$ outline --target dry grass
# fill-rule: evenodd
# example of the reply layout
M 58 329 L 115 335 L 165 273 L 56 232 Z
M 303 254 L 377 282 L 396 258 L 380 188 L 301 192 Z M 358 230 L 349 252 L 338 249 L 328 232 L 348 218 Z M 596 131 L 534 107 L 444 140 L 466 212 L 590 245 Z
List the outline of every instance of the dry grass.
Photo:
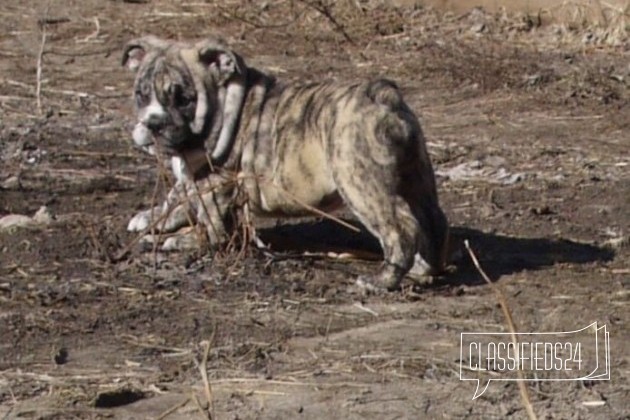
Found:
M 475 267 L 481 275 L 486 283 L 490 286 L 494 293 L 504 315 L 511 337 L 512 342 L 517 350 L 518 348 L 517 329 L 514 323 L 513 317 L 507 300 L 499 285 L 495 284 L 484 271 L 469 244 L 468 240 L 464 240 L 464 244 L 472 260 Z M 517 383 L 522 403 L 530 420 L 536 420 L 537 417 L 532 406 L 527 385 L 524 381 L 524 376 L 522 370 L 517 370 L 517 374 L 520 380 Z M 516 358 L 518 358 L 518 349 Z
M 627 42 L 630 29 L 630 1 L 623 5 L 616 5 L 602 0 L 565 0 L 560 4 L 543 9 L 543 13 L 547 13 L 553 21 L 573 31 L 588 31 L 581 40 L 586 43 L 601 44 L 619 46 Z

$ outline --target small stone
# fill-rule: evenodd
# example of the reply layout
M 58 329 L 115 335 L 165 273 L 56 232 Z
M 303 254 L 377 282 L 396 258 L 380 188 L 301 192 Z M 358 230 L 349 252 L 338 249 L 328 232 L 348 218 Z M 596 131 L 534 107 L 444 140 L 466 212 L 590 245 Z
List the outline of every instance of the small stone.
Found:
M 493 155 L 492 155 L 485 158 L 484 161 L 485 164 L 492 167 L 500 167 L 505 166 L 507 165 L 507 161 L 504 157 Z
M 476 33 L 482 33 L 487 32 L 487 26 L 483 23 L 480 22 L 480 23 L 475 24 L 470 28 L 471 32 Z
M 21 187 L 20 180 L 18 176 L 12 176 L 4 180 L 0 186 L 2 189 L 13 190 L 18 189 Z
M 53 218 L 46 206 L 42 206 L 35 214 L 33 217 L 19 214 L 10 214 L 0 218 L 0 230 L 7 230 L 19 228 L 31 228 L 40 225 L 46 225 L 52 222 Z
M 550 206 L 545 205 L 544 206 L 534 207 L 530 209 L 530 212 L 535 215 L 539 216 L 548 215 L 552 215 L 556 213 L 549 207 Z
M 7 230 L 17 228 L 22 228 L 31 227 L 35 225 L 34 220 L 30 217 L 24 215 L 16 214 L 10 214 L 0 218 L 0 230 Z
M 58 365 L 62 365 L 66 363 L 67 363 L 69 354 L 68 355 L 68 351 L 66 348 L 62 347 L 63 348 L 59 348 L 53 355 L 53 358 L 54 362 Z
M 43 206 L 39 208 L 39 209 L 35 214 L 32 219 L 35 223 L 42 224 L 46 225 L 51 223 L 53 219 L 52 215 L 49 209 L 45 206 Z

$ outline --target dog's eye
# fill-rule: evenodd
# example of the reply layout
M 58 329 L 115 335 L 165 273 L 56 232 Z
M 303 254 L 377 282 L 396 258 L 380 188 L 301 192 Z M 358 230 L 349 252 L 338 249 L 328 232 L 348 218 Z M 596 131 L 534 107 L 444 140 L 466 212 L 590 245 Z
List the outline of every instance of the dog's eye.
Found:
M 134 95 L 137 105 L 140 106 L 147 103 L 148 101 L 148 95 L 144 93 L 141 89 L 139 89 L 139 88 L 135 90 Z
M 173 95 L 174 105 L 179 108 L 186 107 L 195 101 L 195 98 L 191 96 L 185 94 L 183 90 L 179 85 L 175 85 Z

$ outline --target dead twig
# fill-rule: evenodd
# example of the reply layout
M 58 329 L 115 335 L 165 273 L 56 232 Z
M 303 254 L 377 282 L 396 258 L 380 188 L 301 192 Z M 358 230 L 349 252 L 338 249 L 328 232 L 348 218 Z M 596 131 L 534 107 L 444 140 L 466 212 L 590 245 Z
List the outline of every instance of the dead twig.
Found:
M 151 224 L 154 224 L 153 218 L 154 214 L 154 209 L 156 208 L 157 196 L 159 191 L 160 181 L 164 182 L 164 185 L 168 185 L 168 178 L 164 171 L 164 166 L 161 154 L 160 154 L 159 150 L 156 150 L 156 159 L 158 163 L 158 173 L 156 177 L 154 188 L 150 203 L 151 220 Z M 157 267 L 157 255 L 160 238 L 160 234 L 164 229 L 166 221 L 170 214 L 171 208 L 169 205 L 164 212 L 160 214 L 162 221 L 162 225 L 158 232 L 158 237 L 155 239 L 155 234 L 153 229 L 151 229 L 151 234 L 153 235 L 154 239 L 152 247 L 153 265 L 155 270 Z M 155 224 L 156 228 L 157 224 Z
M 185 406 L 189 402 L 191 398 L 189 397 L 188 397 L 183 400 L 172 407 L 166 410 L 159 415 L 155 420 L 162 420 L 174 413 L 181 408 Z
M 193 390 L 191 393 L 191 397 L 195 403 L 199 411 L 203 418 L 208 418 L 206 419 L 211 420 L 210 416 L 209 418 L 209 413 L 206 406 L 205 408 Z
M 45 16 L 45 17 L 38 19 L 38 23 L 40 26 L 47 25 L 53 25 L 70 22 L 70 18 L 66 17 L 49 17 Z
M 77 156 L 80 157 L 87 157 L 99 159 L 124 158 L 132 159 L 137 158 L 136 154 L 129 153 L 113 152 L 92 151 L 80 150 L 64 150 L 60 151 L 63 155 Z M 120 175 L 115 175 L 114 178 L 119 178 L 128 181 L 134 182 L 137 180 L 135 178 L 127 177 Z M 93 127 L 88 126 L 89 129 Z
M 39 20 L 39 25 L 41 32 L 41 36 L 40 47 L 37 58 L 36 83 L 36 101 L 38 113 L 41 117 L 42 113 L 42 104 L 41 97 L 43 57 L 47 38 L 47 30 L 46 32 L 48 15 L 50 5 L 49 1 L 44 12 L 44 17 Z
M 156 228 L 158 224 L 162 222 L 170 214 L 166 213 L 162 213 L 159 217 L 151 222 L 150 225 L 141 232 L 133 239 L 121 250 L 113 257 L 113 262 L 117 262 L 123 259 L 130 252 L 131 248 L 137 244 L 144 236 L 146 234 Z
M 238 14 L 230 9 L 233 8 L 223 7 L 218 2 L 212 5 L 226 18 L 230 20 L 236 20 L 244 23 L 258 29 L 274 29 L 283 28 L 292 25 L 300 19 L 304 13 L 304 11 L 297 13 L 290 19 L 284 22 L 279 23 L 275 24 L 267 24 L 258 22 L 251 19 L 247 17 L 243 14 Z
M 161 18 L 159 17 L 167 18 L 175 18 L 198 17 L 204 17 L 203 13 L 180 12 L 179 13 L 173 12 L 165 12 L 155 11 L 144 14 L 144 16 L 149 17 Z
M 109 174 L 100 172 L 95 170 L 83 169 L 59 168 L 46 168 L 45 172 L 40 176 L 45 177 L 56 176 L 58 175 L 63 177 L 65 175 L 78 178 L 85 178 L 98 180 L 105 179 L 114 179 L 123 181 L 128 182 L 134 182 L 136 179 L 128 176 L 116 174 Z M 37 175 L 38 177 L 41 175 Z
M 0 101 L 4 102 L 5 101 L 29 101 L 32 99 L 31 98 L 19 96 L 11 95 L 0 95 Z
M 508 305 L 507 300 L 500 287 L 493 282 L 481 267 L 477 258 L 470 246 L 468 240 L 464 240 L 464 244 L 477 270 L 486 282 L 488 283 L 495 294 L 506 320 L 515 349 L 518 349 L 518 340 L 516 336 L 516 329 L 511 312 Z M 520 380 L 517 383 L 522 402 L 530 420 L 536 420 L 537 418 L 532 406 L 526 383 L 524 381 L 522 370 L 518 369 L 517 374 Z M 516 356 L 518 359 L 518 354 Z
M 71 57 L 81 57 L 97 55 L 104 55 L 109 54 L 113 51 L 111 47 L 109 48 L 103 48 L 96 50 L 82 51 L 76 52 L 78 51 L 68 51 L 56 49 L 50 49 L 45 52 L 46 55 L 53 55 Z M 124 96 L 128 96 L 125 92 Z
M 331 214 L 316 208 L 302 201 L 292 194 L 285 190 L 279 186 L 271 184 L 276 188 L 283 194 L 296 202 L 301 206 L 315 214 L 333 221 L 355 232 L 360 233 L 361 231 L 360 229 L 341 219 Z
M 41 92 L 46 92 L 71 96 L 85 97 L 96 96 L 85 92 L 69 90 L 62 89 L 44 88 L 40 86 L 35 85 L 35 93 L 37 98 Z M 6 79 L 1 80 L 10 85 L 16 86 L 31 90 L 34 89 L 32 85 L 14 80 Z M 37 92 L 39 87 L 39 93 Z
M 207 362 L 210 348 L 216 332 L 216 326 L 209 341 L 202 341 L 201 345 L 205 348 L 200 363 L 195 357 L 194 362 L 198 369 L 202 378 L 207 405 L 205 410 L 202 409 L 202 406 L 194 393 L 194 398 L 200 410 L 203 411 L 208 420 L 215 418 L 214 413 L 213 395 L 207 372 Z
M 297 0 L 301 3 L 317 11 L 323 16 L 333 25 L 334 29 L 340 33 L 346 40 L 352 44 L 356 44 L 352 37 L 348 33 L 345 28 L 333 15 L 331 10 L 332 4 L 324 4 L 324 2 L 320 0 L 315 1 L 301 0 Z
M 139 337 L 128 334 L 122 334 L 118 337 L 122 340 L 127 344 L 139 347 L 145 349 L 155 350 L 156 351 L 173 356 L 185 356 L 190 354 L 191 350 L 187 348 L 175 347 L 171 347 L 158 344 L 146 341 L 144 343 Z M 134 291 L 137 289 L 118 287 L 117 290 L 121 292 L 130 291 Z
M 92 244 L 97 254 L 101 256 L 105 261 L 112 262 L 112 258 L 107 249 L 99 239 L 99 236 L 95 229 L 93 224 L 86 224 L 84 226 L 88 233 L 92 242 Z
M 100 22 L 97 16 L 92 19 L 95 25 L 95 28 L 94 32 L 84 38 L 77 41 L 79 43 L 85 43 L 92 42 L 92 40 L 97 41 L 100 34 Z
M 356 388 L 360 389 L 373 387 L 373 383 L 362 382 L 342 381 L 326 383 L 322 382 L 308 381 L 280 380 L 271 380 L 254 377 L 249 378 L 246 377 L 242 378 L 232 378 L 218 379 L 213 382 L 216 384 L 249 384 L 259 389 L 263 386 L 268 385 L 299 387 L 328 388 L 328 389 L 337 387 Z

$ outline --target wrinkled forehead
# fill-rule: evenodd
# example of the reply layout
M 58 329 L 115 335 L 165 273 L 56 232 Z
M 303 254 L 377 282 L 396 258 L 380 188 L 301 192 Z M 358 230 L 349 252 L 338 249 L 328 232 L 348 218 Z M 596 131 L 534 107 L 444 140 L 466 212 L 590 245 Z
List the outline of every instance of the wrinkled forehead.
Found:
M 188 67 L 182 58 L 178 51 L 169 49 L 154 51 L 148 56 L 138 71 L 135 83 L 136 89 L 144 93 L 156 92 L 158 98 L 163 95 L 166 95 L 173 90 L 173 86 L 177 85 L 181 88 L 192 87 L 193 83 L 192 76 Z

